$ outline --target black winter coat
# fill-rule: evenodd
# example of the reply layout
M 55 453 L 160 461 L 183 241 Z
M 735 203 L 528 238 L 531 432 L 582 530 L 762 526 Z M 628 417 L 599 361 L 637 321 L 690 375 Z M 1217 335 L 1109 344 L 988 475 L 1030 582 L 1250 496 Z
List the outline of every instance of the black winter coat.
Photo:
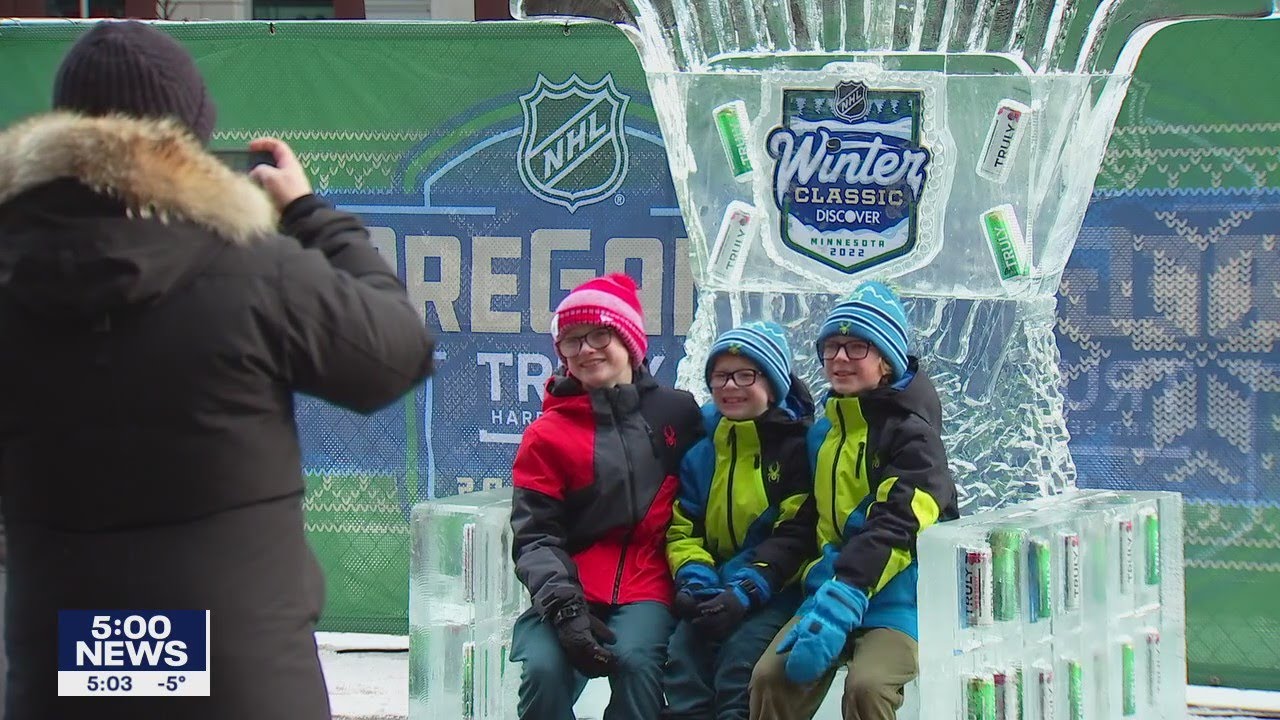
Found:
M 313 633 L 323 602 L 323 577 L 303 533 L 301 458 L 292 395 L 301 391 L 363 413 L 385 407 L 430 373 L 432 341 L 397 277 L 373 248 L 360 221 L 309 195 L 286 208 L 281 235 L 266 195 L 245 177 L 230 172 L 173 123 L 49 114 L 0 133 L 0 496 L 8 538 L 8 720 L 186 718 L 319 720 L 330 715 Z M 211 698 L 57 698 L 57 609 L 211 609 Z

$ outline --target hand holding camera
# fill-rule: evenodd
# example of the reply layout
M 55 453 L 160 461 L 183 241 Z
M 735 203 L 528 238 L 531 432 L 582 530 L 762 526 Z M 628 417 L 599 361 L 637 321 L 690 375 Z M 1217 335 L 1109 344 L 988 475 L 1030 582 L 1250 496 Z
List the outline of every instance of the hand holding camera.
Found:
M 258 164 L 249 171 L 249 176 L 265 190 L 278 210 L 282 210 L 295 200 L 313 193 L 312 188 L 304 170 L 292 149 L 283 141 L 276 138 L 265 137 L 253 140 L 249 145 L 250 151 L 267 153 L 274 160 L 274 164 Z

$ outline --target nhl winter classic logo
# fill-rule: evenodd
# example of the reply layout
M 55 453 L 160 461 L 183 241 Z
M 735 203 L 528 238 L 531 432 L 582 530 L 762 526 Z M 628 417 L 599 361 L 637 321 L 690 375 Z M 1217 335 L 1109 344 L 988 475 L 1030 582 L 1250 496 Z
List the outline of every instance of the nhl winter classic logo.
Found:
M 861 82 L 839 82 L 834 89 L 784 89 L 782 126 L 770 131 L 766 149 L 775 162 L 772 187 L 776 206 L 780 211 L 780 235 L 785 246 L 843 273 L 852 274 L 908 254 L 916 246 L 920 205 L 933 154 L 921 142 L 924 92 L 918 89 L 876 90 Z
M 523 126 L 518 152 L 518 169 L 522 182 L 529 191 L 544 201 L 563 206 L 572 213 L 580 207 L 598 202 L 610 196 L 620 188 L 628 172 L 629 154 L 623 125 L 630 97 L 617 90 L 609 73 L 595 84 L 585 83 L 575 74 L 563 83 L 553 84 L 540 74 L 533 88 L 519 98 L 523 116 Z

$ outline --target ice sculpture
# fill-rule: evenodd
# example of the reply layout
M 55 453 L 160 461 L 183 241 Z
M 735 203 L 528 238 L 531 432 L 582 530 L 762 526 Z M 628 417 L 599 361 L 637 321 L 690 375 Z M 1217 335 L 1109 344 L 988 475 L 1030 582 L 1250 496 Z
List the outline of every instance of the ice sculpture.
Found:
M 921 599 L 920 672 L 922 718 L 971 718 L 975 720 L 1052 720 L 1056 718 L 1162 720 L 1186 715 L 1185 636 L 1181 498 L 1177 493 L 1077 491 L 934 526 L 919 538 Z
M 865 278 L 885 279 L 903 295 L 918 333 L 915 352 L 925 358 L 944 401 L 945 436 L 966 512 L 1058 492 L 1074 484 L 1053 333 L 1056 289 L 1082 221 L 1096 173 L 1140 51 L 1158 28 L 1194 17 L 1264 17 L 1277 13 L 1273 0 L 513 0 L 513 14 L 528 19 L 553 15 L 590 17 L 618 23 L 635 43 L 647 75 L 691 245 L 700 303 L 680 369 L 680 385 L 702 394 L 701 370 L 710 341 L 729 323 L 764 317 L 787 326 L 807 381 L 820 386 L 811 340 L 831 303 Z

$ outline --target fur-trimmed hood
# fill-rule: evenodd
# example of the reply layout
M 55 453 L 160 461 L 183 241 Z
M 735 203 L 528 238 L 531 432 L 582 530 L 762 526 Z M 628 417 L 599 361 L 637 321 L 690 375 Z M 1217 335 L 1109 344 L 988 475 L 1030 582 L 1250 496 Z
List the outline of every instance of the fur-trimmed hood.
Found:
M 274 230 L 278 218 L 266 194 L 246 177 L 233 172 L 201 147 L 197 140 L 176 120 L 147 120 L 124 117 L 88 117 L 65 113 L 52 113 L 25 120 L 0 134 L 0 205 L 29 190 L 60 178 L 73 178 L 93 190 L 124 203 L 127 212 L 136 217 L 186 221 L 199 225 L 232 242 L 245 242 Z
M 227 168 L 175 121 L 114 117 L 94 118 L 54 112 L 22 122 L 0 134 L 0 292 L 45 319 L 97 322 L 121 309 L 151 303 L 191 277 L 230 246 L 245 245 L 274 233 L 278 218 L 266 194 L 248 178 Z

